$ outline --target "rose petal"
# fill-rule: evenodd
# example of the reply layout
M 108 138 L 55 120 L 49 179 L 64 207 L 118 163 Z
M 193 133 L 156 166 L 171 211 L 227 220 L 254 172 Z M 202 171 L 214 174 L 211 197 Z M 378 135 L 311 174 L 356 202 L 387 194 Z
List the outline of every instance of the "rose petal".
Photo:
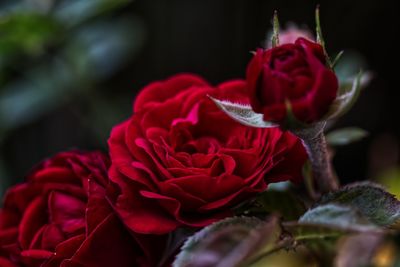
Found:
M 66 266 L 105 267 L 114 266 L 125 267 L 137 266 L 137 260 L 142 253 L 133 239 L 125 229 L 116 216 L 111 213 L 104 221 L 99 224 L 85 240 L 77 251 L 70 260 L 65 261 L 62 266 Z
M 85 216 L 86 204 L 82 200 L 78 199 L 73 196 L 65 194 L 61 192 L 53 191 L 49 196 L 48 204 L 51 221 L 58 225 L 63 232 L 67 234 L 75 233 L 75 232 L 85 228 Z
M 30 250 L 25 250 L 21 252 L 21 260 L 25 265 L 23 266 L 40 266 L 48 259 L 55 254 L 49 251 L 37 249 L 32 249 Z
M 150 84 L 142 90 L 140 94 L 136 98 L 134 104 L 134 112 L 138 112 L 139 110 L 144 109 L 154 103 L 164 102 L 165 100 L 170 98 L 174 96 L 178 93 L 195 85 L 208 85 L 201 77 L 191 74 L 179 74 L 181 75 L 176 75 L 169 79 L 163 82 L 155 82 Z
M 83 233 L 82 235 L 78 235 L 71 238 L 61 243 L 56 247 L 56 251 L 52 257 L 45 263 L 43 267 L 57 267 L 61 266 L 61 262 L 66 259 L 70 259 L 73 256 L 80 246 L 85 239 L 85 235 Z
M 43 183 L 49 182 L 53 183 L 57 182 L 58 183 L 74 183 L 79 184 L 80 181 L 72 170 L 64 167 L 59 167 L 53 166 L 55 167 L 50 167 L 39 170 L 32 176 L 29 178 L 33 181 Z
M 20 223 L 19 228 L 19 235 L 18 240 L 22 249 L 29 249 L 31 241 L 35 235 L 38 230 L 47 222 L 46 209 L 45 200 L 41 197 L 36 197 L 30 204 L 25 211 Z
M 2 257 L 0 257 L 0 266 L 5 267 L 18 267 L 18 266 L 7 259 Z
M 111 207 L 105 197 L 105 189 L 92 180 L 89 180 L 89 192 L 88 201 L 86 207 L 86 235 L 90 234 L 96 226 L 108 216 L 112 211 Z
M 45 227 L 42 235 L 41 244 L 41 249 L 49 250 L 50 251 L 54 251 L 57 245 L 63 241 L 65 240 L 65 238 L 63 234 L 59 228 L 55 225 L 54 224 L 50 224 Z
M 152 233 L 157 234 L 162 234 L 170 232 L 182 224 L 175 220 L 155 201 L 150 199 L 144 198 L 139 195 L 140 188 L 135 185 L 125 183 L 118 173 L 109 173 L 113 176 L 113 180 L 119 184 L 120 190 L 115 196 L 109 195 L 117 212 L 128 228 L 137 233 L 146 234 Z

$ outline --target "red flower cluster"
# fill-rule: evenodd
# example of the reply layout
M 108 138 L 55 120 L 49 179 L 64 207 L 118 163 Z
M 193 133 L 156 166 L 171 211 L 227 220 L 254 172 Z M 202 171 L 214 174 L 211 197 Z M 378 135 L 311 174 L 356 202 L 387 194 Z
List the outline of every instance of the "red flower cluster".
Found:
M 163 256 L 164 263 L 168 262 L 168 254 L 163 255 L 166 234 L 170 233 L 179 227 L 202 227 L 232 214 L 232 209 L 243 201 L 267 189 L 268 184 L 280 181 L 301 182 L 301 171 L 306 155 L 302 145 L 296 137 L 277 128 L 264 129 L 247 127 L 232 120 L 216 107 L 208 96 L 252 105 L 256 111 L 263 112 L 266 120 L 281 121 L 285 115 L 284 103 L 287 99 L 291 102 L 295 116 L 305 121 L 313 121 L 326 111 L 326 106 L 336 94 L 337 80 L 333 73 L 324 66 L 324 56 L 320 46 L 300 38 L 295 44 L 287 44 L 265 51 L 259 50 L 249 66 L 247 81 L 237 80 L 226 82 L 214 87 L 198 76 L 184 74 L 175 76 L 167 80 L 153 83 L 144 88 L 134 101 L 133 114 L 129 119 L 113 128 L 109 141 L 110 159 L 101 153 L 65 152 L 45 161 L 30 173 L 25 182 L 10 189 L 7 194 L 0 215 L 0 266 L 62 266 L 66 267 L 91 266 L 160 266 L 159 260 Z
M 53 266 L 74 267 L 83 266 L 87 267 L 110 266 L 151 266 L 151 262 L 147 261 L 141 246 L 142 237 L 130 235 L 112 209 L 105 196 L 108 182 L 107 170 L 109 165 L 109 161 L 106 156 L 99 152 L 84 153 L 74 152 L 65 152 L 45 161 L 32 172 L 27 178 L 27 182 L 16 186 L 8 191 L 2 208 L 0 212 L 0 266 L 4 267 L 19 266 L 38 266 L 49 267 Z

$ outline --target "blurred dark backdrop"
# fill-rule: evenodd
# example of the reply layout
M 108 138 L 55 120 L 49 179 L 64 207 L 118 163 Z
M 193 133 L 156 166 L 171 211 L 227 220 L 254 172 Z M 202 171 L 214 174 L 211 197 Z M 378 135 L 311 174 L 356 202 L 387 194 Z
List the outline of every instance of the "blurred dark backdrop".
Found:
M 350 113 L 335 124 L 334 128 L 356 125 L 371 132 L 369 137 L 357 143 L 337 149 L 334 163 L 341 179 L 346 182 L 363 179 L 375 174 L 382 166 L 389 167 L 398 163 L 398 139 L 400 135 L 397 114 L 398 67 L 394 67 L 399 61 L 396 42 L 398 21 L 397 9 L 389 5 L 395 1 L 355 0 L 350 1 L 228 0 L 99 0 L 41 0 L 19 1 L 13 0 L 0 2 L 0 192 L 6 187 L 21 180 L 23 176 L 35 163 L 59 151 L 77 147 L 84 149 L 106 149 L 106 141 L 111 127 L 130 115 L 132 101 L 140 88 L 152 81 L 165 78 L 179 72 L 192 72 L 200 74 L 214 84 L 230 79 L 244 77 L 245 67 L 251 56 L 249 52 L 262 44 L 270 27 L 270 18 L 274 9 L 278 9 L 282 27 L 288 22 L 314 27 L 314 9 L 317 3 L 321 4 L 321 20 L 328 50 L 332 55 L 343 49 L 347 51 L 357 50 L 364 57 L 368 68 L 374 72 L 374 78 Z

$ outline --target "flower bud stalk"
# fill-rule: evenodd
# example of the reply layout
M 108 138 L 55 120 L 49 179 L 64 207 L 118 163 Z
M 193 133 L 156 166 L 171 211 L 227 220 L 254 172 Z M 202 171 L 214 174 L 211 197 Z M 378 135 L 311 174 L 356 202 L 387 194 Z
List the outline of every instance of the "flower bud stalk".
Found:
M 330 157 L 328 151 L 326 140 L 324 135 L 323 130 L 325 126 L 325 122 L 315 124 L 314 127 L 303 129 L 299 129 L 292 132 L 302 139 L 303 144 L 307 152 L 312 168 L 313 173 L 313 177 L 316 182 L 321 193 L 325 193 L 339 189 L 339 183 L 334 173 Z

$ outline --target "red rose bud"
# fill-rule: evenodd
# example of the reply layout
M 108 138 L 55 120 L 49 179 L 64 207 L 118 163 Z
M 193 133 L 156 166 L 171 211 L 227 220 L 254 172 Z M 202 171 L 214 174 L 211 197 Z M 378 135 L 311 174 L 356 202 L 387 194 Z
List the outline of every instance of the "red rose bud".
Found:
M 31 173 L 26 182 L 15 186 L 7 192 L 3 207 L 0 211 L 0 266 L 50 267 L 63 266 L 67 267 L 78 266 L 96 267 L 107 266 L 153 266 L 144 258 L 145 254 L 138 242 L 147 243 L 151 237 L 132 236 L 113 211 L 105 196 L 105 188 L 108 184 L 107 169 L 109 165 L 109 161 L 106 156 L 98 152 L 85 153 L 75 152 L 65 152 L 45 161 Z M 161 244 L 158 240 L 155 244 Z
M 337 95 L 338 87 L 338 81 L 336 75 L 330 68 L 326 66 L 326 60 L 322 46 L 318 44 L 302 38 L 298 38 L 293 44 L 285 44 L 266 50 L 258 49 L 255 55 L 249 64 L 247 70 L 248 93 L 250 97 L 250 103 L 255 112 L 263 114 L 264 120 L 282 124 L 286 123 L 289 115 L 294 115 L 295 119 L 304 123 L 311 123 L 319 121 L 326 115 Z M 288 109 L 291 109 L 292 114 L 288 114 Z
M 215 87 L 210 86 L 205 80 L 193 75 L 177 75 L 165 81 L 153 83 L 144 88 L 135 100 L 134 113 L 129 119 L 114 128 L 108 141 L 112 163 L 109 173 L 111 180 L 120 188 L 108 196 L 119 216 L 132 231 L 142 233 L 162 234 L 170 232 L 181 226 L 202 227 L 232 214 L 232 209 L 244 200 L 254 196 L 266 189 L 269 183 L 290 180 L 296 182 L 301 181 L 301 170 L 306 157 L 305 152 L 298 138 L 277 128 L 264 129 L 244 126 L 228 117 L 212 102 L 208 96 L 223 99 L 229 98 L 237 102 L 244 103 L 248 102 L 245 91 L 246 83 L 241 80 L 227 82 Z

